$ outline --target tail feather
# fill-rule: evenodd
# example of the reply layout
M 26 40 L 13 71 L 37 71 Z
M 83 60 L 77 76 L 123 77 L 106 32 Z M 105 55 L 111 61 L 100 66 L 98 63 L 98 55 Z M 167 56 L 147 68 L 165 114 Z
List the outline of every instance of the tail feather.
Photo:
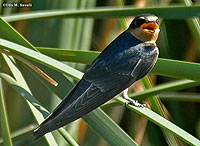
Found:
M 35 137 L 33 141 L 36 142 L 42 138 L 45 134 L 54 130 L 58 128 L 54 128 L 54 122 L 53 125 L 52 125 L 51 121 L 53 117 L 52 118 L 52 114 L 51 114 L 44 120 L 46 121 L 44 121 L 34 130 L 33 135 Z
M 78 82 L 75 87 L 71 90 L 69 94 L 67 94 L 63 101 L 59 104 L 53 112 L 35 129 L 33 134 L 35 137 L 34 142 L 36 142 L 42 138 L 46 133 L 50 132 L 59 128 L 77 119 L 78 118 L 73 118 L 71 119 L 67 118 L 63 119 L 63 117 L 58 115 L 64 115 L 63 112 L 66 108 L 78 98 L 74 97 L 72 99 L 72 97 L 74 93 L 77 89 L 80 83 L 82 83 L 82 80 Z M 88 82 L 83 82 L 84 87 L 86 87 L 88 86 Z M 79 94 L 81 94 L 80 92 Z

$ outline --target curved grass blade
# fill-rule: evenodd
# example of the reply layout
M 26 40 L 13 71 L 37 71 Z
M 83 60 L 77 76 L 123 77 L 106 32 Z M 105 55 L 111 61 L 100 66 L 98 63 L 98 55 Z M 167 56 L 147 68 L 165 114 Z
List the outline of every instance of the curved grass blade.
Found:
M 56 48 L 49 48 L 37 47 L 37 48 L 41 53 L 51 57 L 57 60 L 61 61 L 74 62 L 79 63 L 83 63 L 89 65 L 93 62 L 92 61 L 102 52 L 92 51 L 75 50 L 58 49 Z
M 24 46 L 28 48 L 26 49 L 31 49 L 37 51 L 37 49 L 31 44 L 21 35 L 9 24 L 4 20 L 1 17 L 0 19 L 0 38 L 6 39 L 7 40 L 18 44 Z M 31 65 L 36 65 L 41 71 L 41 69 L 44 70 L 47 75 L 54 75 L 54 77 L 56 80 L 57 81 L 61 81 L 59 80 L 63 81 L 59 83 L 59 90 L 61 88 L 64 90 L 66 90 L 66 92 L 60 92 L 57 90 L 58 88 L 54 88 L 49 84 L 45 84 L 47 87 L 48 88 L 52 90 L 58 95 L 61 97 L 64 97 L 67 91 L 71 89 L 69 88 L 73 86 L 71 84 L 68 80 L 63 74 L 54 70 L 49 68 L 50 67 L 44 67 L 43 65 L 35 63 L 36 62 L 30 62 L 34 64 Z M 29 74 L 29 76 L 35 75 L 34 72 L 34 71 L 38 70 L 36 69 L 35 68 L 33 72 L 32 70 L 29 72 L 28 69 L 30 70 L 27 66 L 21 63 L 21 62 L 25 63 L 24 62 L 23 60 L 19 60 L 22 62 L 17 61 L 17 64 L 23 74 Z M 39 79 L 42 83 L 45 82 L 45 81 L 36 74 L 37 80 L 39 77 Z M 33 86 L 35 85 L 31 85 L 30 88 Z M 30 68 L 30 65 L 29 66 Z M 29 79 L 30 81 L 30 78 Z
M 4 73 L 0 71 L 0 77 L 5 81 L 15 90 L 33 106 L 37 112 L 42 113 L 46 118 L 49 114 L 49 112 L 43 107 L 41 105 L 37 99 L 36 99 L 25 89 L 11 77 L 7 74 Z M 78 146 L 78 144 L 70 137 L 65 137 L 65 138 L 69 143 L 70 144 L 74 146 Z M 54 145 L 52 146 L 57 145 L 57 144 L 50 139 L 49 140 L 50 144 Z M 66 131 L 61 130 L 61 132 L 65 132 L 65 133 L 62 133 L 62 135 L 66 135 L 70 136 L 66 133 Z M 41 122 L 45 119 L 44 118 L 39 120 L 41 121 L 39 122 Z M 50 133 L 46 135 L 46 136 L 50 136 Z M 35 110 L 34 113 L 36 113 Z M 39 116 L 38 114 L 37 116 Z
M 10 134 L 10 130 L 8 120 L 6 108 L 5 104 L 5 100 L 3 94 L 2 80 L 0 78 L 0 85 L 1 83 L 0 88 L 0 108 L 1 128 L 3 141 L 3 145 L 7 146 L 11 146 L 13 145 L 12 142 Z
M 183 61 L 167 59 L 162 58 L 158 58 L 158 60 L 152 71 L 152 73 L 159 75 L 177 78 L 186 78 L 191 80 L 200 81 L 200 63 L 196 63 Z M 80 63 L 84 63 L 89 65 L 100 53 L 101 52 L 90 51 L 86 51 L 68 50 L 60 49 L 42 48 L 38 47 L 39 52 L 61 61 L 71 61 Z
M 97 135 L 98 134 L 100 134 L 106 141 L 110 141 L 112 143 L 109 143 L 110 145 L 117 146 L 117 145 L 122 146 L 136 146 L 137 144 L 114 122 L 99 108 L 95 110 L 87 114 L 88 115 L 83 116 L 83 119 L 88 123 L 90 123 L 89 126 L 96 131 L 98 131 Z
M 182 129 L 177 126 L 156 113 L 152 111 L 145 107 L 143 108 L 133 106 L 128 104 L 127 107 L 132 110 L 138 113 L 139 114 L 144 116 L 154 123 L 163 128 L 170 131 L 171 132 L 184 141 L 190 145 L 200 145 L 200 141 L 196 138 Z M 117 98 L 117 101 L 122 104 L 125 104 L 126 101 L 122 98 Z
M 0 44 L 1 48 L 3 48 L 8 51 L 15 53 L 26 58 L 34 61 L 45 65 L 50 67 L 56 70 L 66 74 L 76 79 L 80 79 L 81 78 L 83 74 L 80 72 L 58 61 L 40 53 L 31 50 L 19 45 L 3 39 L 0 39 Z
M 200 82 L 198 82 L 190 80 L 177 80 L 179 81 L 174 81 L 165 83 L 158 85 L 155 86 L 155 87 L 147 89 L 143 91 L 136 93 L 131 94 L 129 95 L 130 97 L 135 99 L 139 98 L 142 99 L 146 98 L 150 96 L 159 94 L 160 92 L 167 91 L 176 91 L 189 88 L 193 87 L 198 86 L 200 85 Z
M 10 41 L 21 45 L 29 48 L 33 50 L 37 51 L 35 47 L 34 47 L 21 35 L 9 24 L 4 20 L 1 17 L 0 19 L 0 38 L 2 38 Z
M 200 16 L 199 12 L 200 6 L 198 5 L 189 6 L 181 5 L 176 5 L 172 6 L 158 6 L 154 7 L 138 8 L 127 6 L 123 8 L 109 7 L 97 8 L 93 9 L 81 10 L 73 10 L 67 11 L 67 10 L 47 11 L 41 11 L 29 13 L 22 13 L 9 16 L 5 16 L 3 17 L 7 22 L 11 22 L 25 20 L 41 19 L 48 18 L 69 17 L 93 17 L 97 18 L 114 17 L 134 16 L 143 13 L 152 13 L 166 19 L 181 19 L 190 18 L 194 16 Z
M 31 92 L 24 79 L 22 75 L 21 74 L 21 73 L 9 58 L 4 54 L 2 54 L 4 59 L 8 66 L 11 72 L 15 78 L 18 84 L 22 86 L 26 89 L 29 94 L 31 95 Z M 40 103 L 36 101 L 38 100 L 35 100 L 31 98 L 28 98 L 31 100 L 29 101 L 30 100 L 25 99 L 26 102 L 33 114 L 34 115 L 37 122 L 40 123 L 44 120 L 43 116 L 39 113 L 35 107 L 30 103 L 30 101 L 34 103 L 35 103 L 36 105 Z M 45 136 L 45 138 L 48 144 L 52 146 L 55 145 L 57 145 L 54 139 L 53 138 L 52 134 L 49 134 Z M 48 115 L 48 111 L 44 110 L 46 109 L 40 109 L 44 112 L 42 113 L 47 116 Z M 25 96 L 25 92 L 17 92 L 23 97 Z M 14 86 L 16 91 L 19 91 L 20 90 L 17 85 L 15 86 Z M 9 77 L 6 77 L 7 81 L 9 80 Z M 11 77 L 10 80 L 11 82 Z M 28 97 L 30 96 L 26 96 Z
M 160 115 L 167 119 L 168 117 L 166 113 L 163 109 L 162 103 L 159 98 L 155 95 L 151 96 L 149 96 L 148 101 L 150 102 L 151 106 L 151 107 L 153 110 L 154 111 Z M 163 128 L 161 128 L 163 134 L 169 146 L 178 146 L 178 143 L 174 135 L 165 129 Z M 144 91 L 148 89 L 153 88 L 153 84 L 150 77 L 148 75 L 142 79 L 141 78 L 141 82 L 142 82 L 145 89 Z
M 199 53 L 200 51 L 200 22 L 198 17 L 194 17 L 192 18 L 186 20 L 186 21 L 188 25 L 191 32 L 192 32 L 193 38 L 194 38 L 196 43 L 198 47 L 197 46 Z M 185 4 L 187 6 L 191 6 L 193 2 L 190 0 L 180 0 L 180 2 Z
M 200 81 L 200 65 L 199 63 L 195 63 L 182 61 L 174 60 L 159 58 L 157 62 L 152 71 L 152 72 L 158 74 L 156 75 L 161 75 L 170 77 L 181 78 L 186 78 L 191 80 Z

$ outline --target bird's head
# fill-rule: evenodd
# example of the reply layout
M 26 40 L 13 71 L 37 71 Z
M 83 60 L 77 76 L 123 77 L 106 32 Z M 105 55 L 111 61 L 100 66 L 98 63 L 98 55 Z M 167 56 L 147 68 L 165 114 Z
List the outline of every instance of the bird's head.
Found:
M 160 31 L 159 26 L 158 17 L 152 14 L 142 14 L 137 16 L 136 16 L 130 25 L 128 29 L 135 37 L 142 41 L 156 41 L 158 37 L 159 31 Z

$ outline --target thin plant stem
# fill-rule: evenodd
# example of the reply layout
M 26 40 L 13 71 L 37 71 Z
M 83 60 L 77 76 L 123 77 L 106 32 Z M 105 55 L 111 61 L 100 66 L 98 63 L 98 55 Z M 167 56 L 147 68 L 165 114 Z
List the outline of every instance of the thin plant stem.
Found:
M 5 104 L 5 102 L 3 94 L 2 84 L 2 80 L 0 78 L 0 118 L 1 128 L 3 140 L 3 145 L 6 146 L 12 146 L 12 142 L 10 134 L 9 125 L 7 115 Z

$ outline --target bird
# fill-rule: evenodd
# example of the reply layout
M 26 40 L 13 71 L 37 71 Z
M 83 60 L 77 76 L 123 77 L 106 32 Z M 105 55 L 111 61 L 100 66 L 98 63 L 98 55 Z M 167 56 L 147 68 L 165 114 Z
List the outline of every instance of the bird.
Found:
M 158 37 L 160 31 L 158 17 L 153 14 L 146 13 L 138 15 L 134 18 L 128 28 L 109 44 L 92 63 L 86 71 L 81 79 L 72 89 L 65 97 L 63 100 L 47 118 L 35 129 L 33 134 L 35 137 L 34 141 L 37 141 L 41 138 L 47 133 L 53 131 L 70 123 L 80 118 L 84 115 L 90 112 L 122 92 L 125 91 L 124 98 L 127 99 L 127 102 L 136 106 L 140 106 L 139 103 L 129 98 L 127 94 L 127 89 L 134 83 L 148 74 L 156 63 L 159 53 L 159 51 L 155 43 Z

